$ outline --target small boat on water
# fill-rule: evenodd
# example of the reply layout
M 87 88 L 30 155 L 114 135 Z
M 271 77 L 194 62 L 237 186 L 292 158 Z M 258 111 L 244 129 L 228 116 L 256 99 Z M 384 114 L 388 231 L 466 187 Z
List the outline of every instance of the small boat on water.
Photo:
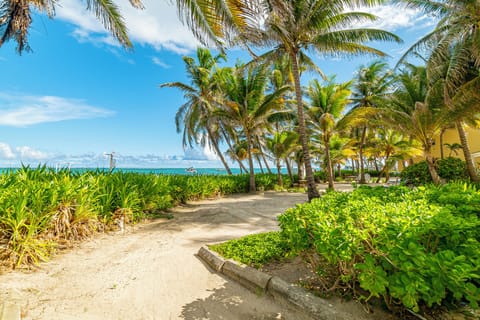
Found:
M 189 173 L 195 173 L 198 171 L 193 167 L 188 167 L 190 168 L 186 168 L 185 171 Z

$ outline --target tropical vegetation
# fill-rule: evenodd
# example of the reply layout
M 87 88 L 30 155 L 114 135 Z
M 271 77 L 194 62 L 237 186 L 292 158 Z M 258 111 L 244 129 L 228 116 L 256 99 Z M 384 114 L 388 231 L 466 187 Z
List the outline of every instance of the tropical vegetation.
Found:
M 317 293 L 325 296 L 338 295 L 357 298 L 367 304 L 381 301 L 381 305 L 393 312 L 401 315 L 410 312 L 420 317 L 427 315 L 440 306 L 458 307 L 466 303 L 476 309 L 480 300 L 480 239 L 477 231 L 480 224 L 480 192 L 475 186 L 462 183 L 455 183 L 437 187 L 432 185 L 414 189 L 403 187 L 360 187 L 351 192 L 329 192 L 320 198 L 288 210 L 279 217 L 281 232 L 253 235 L 210 247 L 225 256 L 253 266 L 258 267 L 275 260 L 300 256 L 317 273 L 318 278 L 302 284 L 316 288 Z M 433 317 L 440 317 L 438 309 Z
M 26 167 L 2 173 L 0 177 L 0 265 L 15 267 L 32 264 L 47 260 L 55 250 L 70 242 L 84 239 L 98 232 L 125 228 L 136 223 L 145 218 L 164 216 L 167 209 L 190 200 L 248 191 L 249 181 L 248 175 L 223 176 L 183 175 L 162 175 L 119 172 L 110 173 L 101 171 L 90 171 L 79 173 L 65 169 L 58 171 L 44 167 L 33 169 Z M 257 178 L 257 185 L 265 190 L 275 189 L 276 176 L 259 174 Z

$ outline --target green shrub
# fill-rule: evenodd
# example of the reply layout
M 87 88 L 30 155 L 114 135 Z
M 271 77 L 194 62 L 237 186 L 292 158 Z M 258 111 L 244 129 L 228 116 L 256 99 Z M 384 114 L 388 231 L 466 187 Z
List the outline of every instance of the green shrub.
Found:
M 228 259 L 232 259 L 251 266 L 258 267 L 271 260 L 285 257 L 289 252 L 281 237 L 280 232 L 269 232 L 250 235 L 237 239 L 232 240 L 219 244 L 209 246 L 212 250 L 217 252 Z
M 450 157 L 438 160 L 435 162 L 435 166 L 440 177 L 448 181 L 468 180 L 468 175 L 465 162 L 457 158 Z M 403 183 L 409 185 L 425 185 L 433 182 L 428 169 L 427 161 L 423 161 L 405 168 L 401 173 L 400 176 Z
M 456 184 L 452 186 L 421 188 L 413 190 L 404 187 L 376 188 L 361 187 L 351 193 L 329 192 L 321 198 L 288 210 L 279 217 L 283 237 L 290 248 L 296 253 L 314 250 L 329 266 L 343 288 L 354 288 L 359 286 L 368 292 L 362 297 L 367 301 L 372 297 L 383 297 L 388 307 L 400 303 L 416 312 L 422 304 L 429 306 L 458 302 L 464 300 L 476 309 L 480 300 L 480 237 L 478 231 L 480 226 L 479 211 L 480 193 L 470 187 Z M 324 274 L 324 269 L 318 264 L 312 267 L 317 268 L 320 276 Z

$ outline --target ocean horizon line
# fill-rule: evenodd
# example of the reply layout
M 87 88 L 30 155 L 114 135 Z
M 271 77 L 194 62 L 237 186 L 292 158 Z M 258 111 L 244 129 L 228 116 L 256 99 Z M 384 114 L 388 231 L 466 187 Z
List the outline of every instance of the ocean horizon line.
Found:
M 199 174 L 222 175 L 228 174 L 225 168 L 219 168 L 181 167 L 146 168 L 126 167 L 114 167 L 113 172 L 117 171 L 148 174 L 177 174 L 186 175 Z M 46 166 L 48 169 L 61 171 L 62 170 L 70 170 L 73 172 L 102 171 L 110 171 L 109 167 L 60 167 Z M 16 171 L 22 169 L 20 165 L 19 167 L 0 167 L 0 172 Z M 249 173 L 239 168 L 232 167 L 231 170 L 233 174 L 244 174 Z M 254 168 L 254 173 L 262 173 L 262 168 Z M 29 168 L 34 169 L 38 168 L 38 166 L 28 166 Z M 282 168 L 282 173 L 287 173 L 286 168 Z M 263 168 L 263 173 L 268 173 L 267 169 Z M 271 169 L 272 173 L 277 173 L 276 169 Z

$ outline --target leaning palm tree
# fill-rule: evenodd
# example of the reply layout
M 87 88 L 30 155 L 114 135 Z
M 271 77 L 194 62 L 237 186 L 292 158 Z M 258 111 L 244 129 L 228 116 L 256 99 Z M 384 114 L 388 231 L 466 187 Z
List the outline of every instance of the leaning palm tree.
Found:
M 449 119 L 442 104 L 441 87 L 438 85 L 432 87 L 428 85 L 427 79 L 426 67 L 416 67 L 412 65 L 408 65 L 408 69 L 403 70 L 397 89 L 390 97 L 388 108 L 379 109 L 379 114 L 382 118 L 383 122 L 388 124 L 393 128 L 416 140 L 421 144 L 423 153 L 432 179 L 435 184 L 439 184 L 443 181 L 438 174 L 435 167 L 435 160 L 432 153 L 434 139 L 441 131 Z
M 219 90 L 218 82 L 220 73 L 225 71 L 217 72 L 216 68 L 218 60 L 225 59 L 224 55 L 213 56 L 209 50 L 205 48 L 197 48 L 197 63 L 194 58 L 185 56 L 183 59 L 185 63 L 187 73 L 191 80 L 191 84 L 187 84 L 180 82 L 170 82 L 159 85 L 161 88 L 166 87 L 171 87 L 180 89 L 184 94 L 186 101 L 178 110 L 175 118 L 177 131 L 181 132 L 183 126 L 183 147 L 191 146 L 195 143 L 199 143 L 203 146 L 208 145 L 212 147 L 224 166 L 229 175 L 232 173 L 219 147 L 219 142 L 221 139 L 222 125 L 218 120 L 213 117 L 213 112 Z
M 420 51 L 425 50 L 430 53 L 433 57 L 442 56 L 445 49 L 455 44 L 464 47 L 468 47 L 471 53 L 474 63 L 477 68 L 480 66 L 480 29 L 478 26 L 480 19 L 480 2 L 476 0 L 396 0 L 394 2 L 403 3 L 410 7 L 421 10 L 438 18 L 439 20 L 435 28 L 429 33 L 420 39 L 408 49 L 399 61 L 399 64 L 404 62 L 409 56 L 415 55 Z
M 322 84 L 316 79 L 310 82 L 307 92 L 310 103 L 307 112 L 308 121 L 311 126 L 313 131 L 318 135 L 322 143 L 325 154 L 326 171 L 328 180 L 328 188 L 334 190 L 334 174 L 330 152 L 330 139 L 335 132 L 338 121 L 348 103 L 350 102 L 349 97 L 351 93 L 349 87 L 352 82 L 347 82 L 339 84 L 335 83 L 334 78 L 330 78 L 326 83 Z
M 477 182 L 480 180 L 477 174 L 470 150 L 466 132 L 464 127 L 466 122 L 474 126 L 480 111 L 480 102 L 478 98 L 480 85 L 480 73 L 479 68 L 475 65 L 474 56 L 470 47 L 463 44 L 456 43 L 455 45 L 445 47 L 443 51 L 439 48 L 436 49 L 436 53 L 431 56 L 428 61 L 427 66 L 428 77 L 430 82 L 440 85 L 442 88 L 444 106 L 450 114 L 452 122 L 456 127 L 460 139 L 464 157 L 466 162 L 466 166 L 471 180 Z
M 249 190 L 252 192 L 256 191 L 254 170 L 253 163 L 253 153 L 256 141 L 256 137 L 263 135 L 266 129 L 267 119 L 282 108 L 283 101 L 282 96 L 290 87 L 285 86 L 274 91 L 269 94 L 265 94 L 268 82 L 268 68 L 264 65 L 258 65 L 246 69 L 238 68 L 234 73 L 226 74 L 221 84 L 223 86 L 224 98 L 215 112 L 216 117 L 238 128 L 242 133 L 245 138 L 247 146 L 247 153 L 250 175 Z
M 32 11 L 38 11 L 46 14 L 51 18 L 54 16 L 56 7 L 60 1 L 52 0 L 2 0 L 0 4 L 0 47 L 5 43 L 13 39 L 17 44 L 17 52 L 21 54 L 25 50 L 30 50 L 28 42 L 28 31 L 32 22 Z M 132 44 L 127 34 L 127 29 L 117 6 L 113 0 L 86 0 L 86 9 L 94 13 L 108 31 L 126 48 L 131 48 Z M 132 6 L 136 8 L 143 8 L 141 0 L 129 0 Z

